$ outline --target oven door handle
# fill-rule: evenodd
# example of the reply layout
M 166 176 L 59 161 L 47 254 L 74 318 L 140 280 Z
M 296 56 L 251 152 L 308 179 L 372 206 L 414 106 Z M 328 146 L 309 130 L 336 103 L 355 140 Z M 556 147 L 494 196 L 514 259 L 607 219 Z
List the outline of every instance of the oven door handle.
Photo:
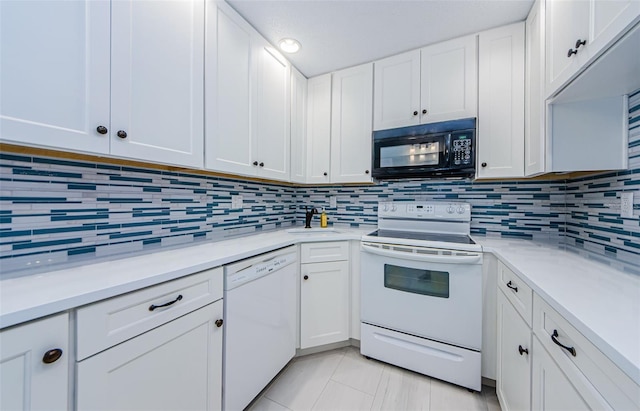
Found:
M 420 254 L 400 251 L 388 250 L 370 246 L 365 244 L 361 244 L 362 250 L 369 253 L 389 257 L 399 258 L 423 262 L 459 264 L 474 264 L 482 262 L 482 255 L 480 254 L 468 256 L 448 256 L 436 255 Z

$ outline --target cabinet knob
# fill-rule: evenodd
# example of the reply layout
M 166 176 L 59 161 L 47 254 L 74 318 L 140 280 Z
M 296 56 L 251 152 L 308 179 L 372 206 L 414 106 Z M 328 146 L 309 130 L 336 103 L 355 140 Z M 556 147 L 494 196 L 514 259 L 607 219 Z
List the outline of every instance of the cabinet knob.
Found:
M 365 174 L 369 174 L 371 172 L 369 170 L 365 170 Z
M 264 167 L 264 163 L 262 162 L 260 162 L 259 165 L 260 167 Z
M 425 109 L 423 109 L 422 112 L 422 114 L 427 114 L 428 111 Z
M 485 163 L 484 161 L 481 165 L 482 167 L 486 167 L 487 165 L 486 161 Z
M 521 356 L 525 353 L 528 355 L 529 353 L 528 349 L 524 349 L 521 345 L 519 345 L 518 350 Z
M 324 172 L 323 175 L 326 176 L 329 174 L 326 172 Z
M 62 355 L 64 350 L 57 348 L 50 350 L 46 352 L 45 353 L 42 360 L 44 364 L 50 364 L 56 362 Z
M 414 111 L 413 114 L 415 116 L 419 115 L 418 114 L 418 111 Z
M 219 319 L 215 321 L 215 324 L 218 328 L 222 326 L 223 324 L 223 319 Z
M 255 166 L 259 165 L 258 164 L 257 160 L 256 162 L 255 160 L 252 164 Z
M 127 134 L 124 130 L 120 130 L 117 132 L 117 136 L 122 139 L 123 139 L 127 138 Z
M 304 275 L 303 279 L 306 280 L 310 279 L 309 278 L 309 276 L 308 275 Z
M 578 51 L 573 49 L 569 49 L 567 53 L 567 57 L 569 58 L 573 55 L 578 53 Z
M 586 40 L 583 40 L 579 39 L 576 41 L 575 48 L 576 49 L 577 49 L 582 46 L 586 45 Z
M 101 126 L 98 126 L 96 130 L 97 130 L 98 133 L 103 135 L 108 133 L 108 129 L 104 126 L 100 125 Z

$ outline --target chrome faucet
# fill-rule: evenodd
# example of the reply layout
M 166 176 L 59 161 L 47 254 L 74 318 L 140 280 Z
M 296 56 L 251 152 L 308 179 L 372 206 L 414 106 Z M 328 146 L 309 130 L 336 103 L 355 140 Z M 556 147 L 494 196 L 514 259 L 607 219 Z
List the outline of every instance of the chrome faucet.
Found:
M 308 207 L 305 207 L 306 212 L 305 213 L 305 227 L 303 228 L 311 228 L 310 224 L 311 222 L 311 220 L 314 214 L 318 214 L 318 212 L 316 208 L 314 208 L 309 211 Z

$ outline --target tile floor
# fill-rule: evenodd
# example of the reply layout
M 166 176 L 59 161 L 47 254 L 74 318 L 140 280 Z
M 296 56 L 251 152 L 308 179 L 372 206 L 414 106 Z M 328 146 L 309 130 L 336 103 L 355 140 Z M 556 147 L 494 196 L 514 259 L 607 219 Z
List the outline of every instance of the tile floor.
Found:
M 471 393 L 467 389 L 374 360 L 368 360 L 361 356 L 357 347 L 346 347 L 338 349 L 297 358 L 291 361 L 286 367 L 248 408 L 249 411 L 323 410 L 332 411 L 383 410 L 405 411 L 414 410 L 447 410 L 500 411 L 500 407 L 493 387 L 484 386 L 481 393 Z

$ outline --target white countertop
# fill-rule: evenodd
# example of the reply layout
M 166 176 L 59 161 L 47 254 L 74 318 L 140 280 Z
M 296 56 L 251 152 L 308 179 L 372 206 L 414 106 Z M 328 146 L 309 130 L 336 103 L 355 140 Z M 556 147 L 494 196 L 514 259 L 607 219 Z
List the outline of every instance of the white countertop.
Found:
M 359 240 L 363 234 L 370 232 L 375 228 L 369 227 L 365 229 L 338 228 L 338 232 L 323 232 L 319 229 L 315 229 L 307 234 L 289 234 L 286 230 L 270 231 L 223 241 L 202 243 L 187 247 L 95 263 L 88 262 L 83 265 L 36 274 L 0 280 L 0 329 L 132 291 L 267 252 L 286 246 L 303 242 L 337 241 L 344 240 Z
M 317 231 L 306 234 L 288 234 L 286 229 L 261 233 L 217 242 L 206 242 L 182 248 L 82 265 L 48 272 L 0 280 L 0 329 L 70 309 L 204 270 L 216 267 L 286 246 L 303 242 L 358 240 L 363 235 L 373 231 L 374 227 L 358 229 L 338 227 L 339 233 Z M 475 237 L 485 251 L 493 253 L 524 280 L 535 291 L 636 382 L 640 384 L 640 275 L 625 273 L 621 268 L 582 256 L 561 245 L 543 244 L 527 240 Z
M 622 271 L 613 260 L 609 265 L 604 257 L 600 261 L 580 255 L 575 249 L 561 245 L 545 244 L 524 240 L 479 237 L 475 239 L 483 246 L 483 250 L 494 254 L 525 281 L 529 286 L 637 383 L 640 384 L 640 275 Z

